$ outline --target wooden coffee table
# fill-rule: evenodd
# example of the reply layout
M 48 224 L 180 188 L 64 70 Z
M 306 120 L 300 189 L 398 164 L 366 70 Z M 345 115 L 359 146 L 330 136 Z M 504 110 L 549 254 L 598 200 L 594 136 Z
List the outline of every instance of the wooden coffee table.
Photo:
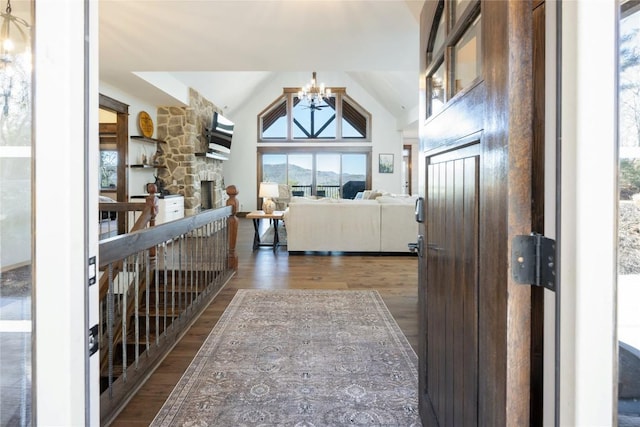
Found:
M 262 246 L 272 246 L 274 253 L 279 245 L 278 226 L 280 220 L 283 220 L 284 211 L 275 211 L 270 214 L 265 213 L 265 212 L 261 210 L 259 211 L 253 211 L 247 214 L 246 217 L 253 220 L 254 230 L 253 251 Z M 261 219 L 268 219 L 273 220 L 274 228 L 274 236 L 273 243 L 262 243 L 260 239 L 259 224 Z

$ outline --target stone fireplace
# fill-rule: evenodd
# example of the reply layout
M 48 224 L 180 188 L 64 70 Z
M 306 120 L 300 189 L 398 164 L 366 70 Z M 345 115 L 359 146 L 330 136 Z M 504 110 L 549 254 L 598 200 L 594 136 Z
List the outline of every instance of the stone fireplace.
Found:
M 220 188 L 217 181 L 213 180 L 201 179 L 200 184 L 200 190 L 201 210 L 213 209 L 218 207 L 218 196 Z
M 204 98 L 197 91 L 189 89 L 189 107 L 159 107 L 157 113 L 157 126 L 158 138 L 167 142 L 159 148 L 164 149 L 160 154 L 160 162 L 168 167 L 160 170 L 158 176 L 170 194 L 180 194 L 184 196 L 185 202 L 185 216 L 194 215 L 205 209 L 217 208 L 224 206 L 224 198 L 223 161 L 206 157 L 207 144 L 203 135 L 204 127 L 210 126 L 214 111 L 222 112 L 215 105 Z

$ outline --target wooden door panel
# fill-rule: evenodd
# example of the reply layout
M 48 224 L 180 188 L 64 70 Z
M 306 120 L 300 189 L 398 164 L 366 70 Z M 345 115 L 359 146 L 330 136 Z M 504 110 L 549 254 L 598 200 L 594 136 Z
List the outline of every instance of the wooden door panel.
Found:
M 478 309 L 478 264 L 479 250 L 478 237 L 479 233 L 478 226 L 478 201 L 479 185 L 478 180 L 479 156 L 464 159 L 465 164 L 464 171 L 464 185 L 463 206 L 465 223 L 466 227 L 462 237 L 463 243 L 462 262 L 460 268 L 463 280 L 461 282 L 474 284 L 473 292 L 469 288 L 463 301 L 463 312 L 465 316 L 473 316 L 466 320 L 462 337 L 464 346 L 463 353 L 463 400 L 464 404 L 463 411 L 464 416 L 462 425 L 472 425 L 477 424 L 477 412 L 478 390 L 477 382 L 478 372 L 478 358 L 479 334 L 477 313 Z
M 478 362 L 478 323 L 477 319 L 478 287 L 478 154 L 468 157 L 470 148 L 457 151 L 461 157 L 452 159 L 450 152 L 445 160 L 431 159 L 427 169 L 427 240 L 426 261 L 429 266 L 427 273 L 426 303 L 427 343 L 426 348 L 428 372 L 425 392 L 436 426 L 473 426 L 477 424 Z

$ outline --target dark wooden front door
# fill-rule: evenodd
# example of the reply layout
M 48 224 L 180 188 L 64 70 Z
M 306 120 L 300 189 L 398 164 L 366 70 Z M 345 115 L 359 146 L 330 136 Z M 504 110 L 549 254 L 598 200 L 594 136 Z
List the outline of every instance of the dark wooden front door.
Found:
M 509 271 L 510 243 L 513 236 L 531 232 L 532 125 L 533 121 L 532 76 L 532 3 L 524 1 L 458 1 L 426 1 L 421 20 L 422 75 L 425 83 L 421 98 L 421 172 L 426 220 L 420 227 L 425 243 L 420 262 L 420 411 L 425 426 L 524 426 L 530 423 L 531 380 L 531 288 L 513 283 Z
M 426 366 L 430 368 L 425 383 L 431 418 L 440 421 L 440 425 L 465 426 L 477 425 L 477 412 L 478 388 L 477 384 L 478 356 L 478 193 L 478 155 L 476 147 L 471 147 L 465 154 L 458 152 L 454 158 L 434 156 L 428 160 L 426 190 L 428 239 L 426 254 L 428 265 L 425 287 L 426 298 L 424 310 L 427 315 L 425 337 L 429 338 L 426 354 Z

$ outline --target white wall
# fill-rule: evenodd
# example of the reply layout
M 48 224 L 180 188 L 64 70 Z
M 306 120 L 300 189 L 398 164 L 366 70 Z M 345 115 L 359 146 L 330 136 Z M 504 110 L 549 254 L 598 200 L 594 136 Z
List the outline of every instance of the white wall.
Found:
M 308 78 L 299 73 L 281 73 L 265 84 L 262 91 L 256 93 L 242 109 L 238 109 L 229 114 L 229 118 L 235 122 L 236 128 L 231 154 L 224 165 L 224 173 L 225 185 L 235 184 L 240 192 L 238 196 L 241 203 L 240 211 L 248 211 L 257 209 L 257 182 L 256 169 L 258 128 L 257 121 L 258 114 L 282 94 L 282 87 L 295 87 L 305 83 Z M 345 87 L 349 96 L 372 114 L 372 143 L 360 144 L 373 147 L 372 158 L 372 187 L 394 193 L 402 193 L 401 170 L 403 140 L 401 132 L 396 129 L 396 119 L 355 82 L 344 73 L 322 73 L 322 79 L 328 86 Z M 378 156 L 381 152 L 394 154 L 394 174 L 378 174 Z M 261 143 L 262 146 L 276 146 L 276 143 Z M 341 142 L 332 145 L 345 146 Z M 212 99 L 213 104 L 217 101 Z

